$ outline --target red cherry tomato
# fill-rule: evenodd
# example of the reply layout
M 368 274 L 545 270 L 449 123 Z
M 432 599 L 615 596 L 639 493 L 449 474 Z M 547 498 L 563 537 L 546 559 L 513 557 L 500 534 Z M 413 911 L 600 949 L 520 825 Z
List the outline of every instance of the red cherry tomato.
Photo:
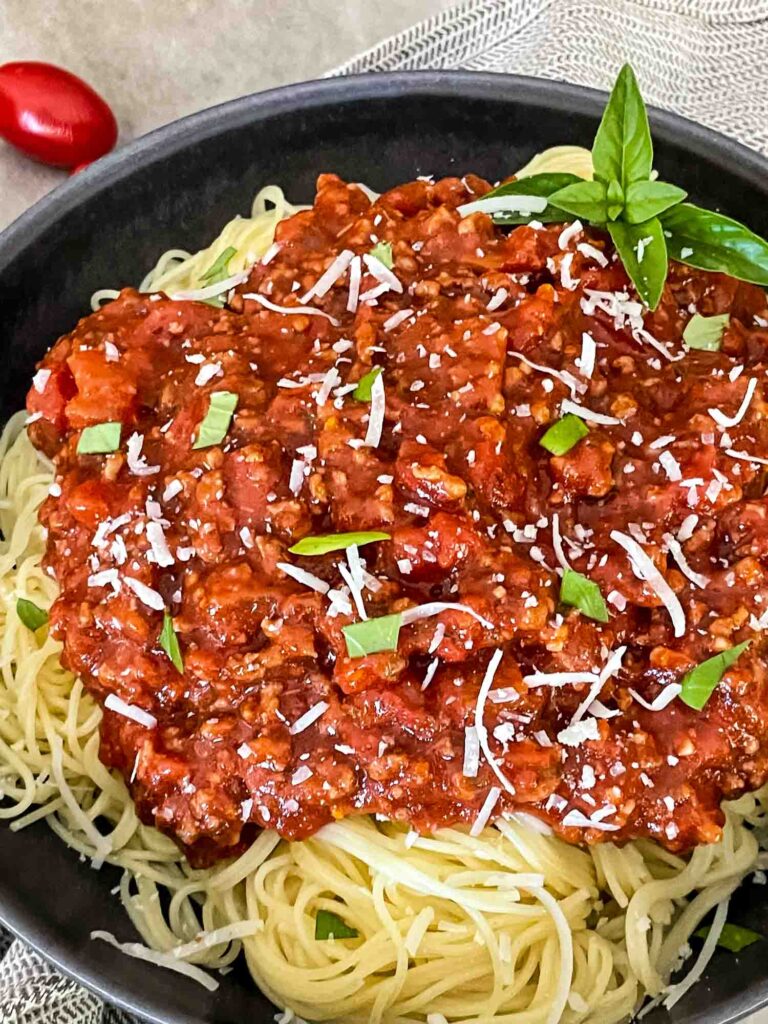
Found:
M 61 68 L 41 62 L 23 61 L 0 65 L 0 137 L 24 153 L 44 163 L 66 168 L 79 167 L 95 160 L 113 148 L 117 138 L 117 123 L 108 105 L 97 93 L 80 78 Z

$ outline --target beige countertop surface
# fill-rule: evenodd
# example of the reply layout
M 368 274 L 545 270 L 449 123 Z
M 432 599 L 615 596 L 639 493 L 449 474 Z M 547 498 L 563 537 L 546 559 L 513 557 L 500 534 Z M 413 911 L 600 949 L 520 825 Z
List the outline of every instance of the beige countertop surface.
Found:
M 290 82 L 315 78 L 386 37 L 453 5 L 452 0 L 261 0 L 117 0 L 0 0 L 0 63 L 22 59 L 37 59 L 59 64 L 82 76 L 111 104 L 119 123 L 121 143 L 180 117 L 229 99 Z M 39 165 L 22 156 L 0 141 L 0 229 L 65 178 L 67 173 Z

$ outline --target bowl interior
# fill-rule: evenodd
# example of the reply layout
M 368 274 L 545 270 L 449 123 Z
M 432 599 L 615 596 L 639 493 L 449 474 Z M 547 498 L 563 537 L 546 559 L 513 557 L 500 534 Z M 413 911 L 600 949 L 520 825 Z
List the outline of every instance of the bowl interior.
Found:
M 0 302 L 5 372 L 0 377 L 0 414 L 3 420 L 22 406 L 35 362 L 53 341 L 89 311 L 89 296 L 98 288 L 137 284 L 165 248 L 205 246 L 235 213 L 247 213 L 254 193 L 266 183 L 279 183 L 292 201 L 311 202 L 318 173 L 328 171 L 381 190 L 421 174 L 458 175 L 471 171 L 494 180 L 509 174 L 541 149 L 564 142 L 590 146 L 605 96 L 573 86 L 508 76 L 452 72 L 424 72 L 339 79 L 291 87 L 239 100 L 177 123 L 136 142 L 77 176 L 27 213 L 0 238 Z M 111 1000 L 164 1024 L 239 1024 L 271 1021 L 275 1009 L 258 993 L 242 967 L 229 974 L 213 994 L 178 976 L 150 968 L 88 938 L 92 929 L 107 929 L 123 940 L 136 938 L 117 898 L 109 893 L 119 878 L 116 869 L 91 870 L 41 822 L 19 833 L 0 828 L 0 918 L 58 965 Z M 652 118 L 659 175 L 686 188 L 693 199 L 743 220 L 760 233 L 768 234 L 768 181 L 766 161 L 746 149 L 672 115 L 654 114 Z M 725 1024 L 768 1001 L 768 966 L 761 943 L 736 956 L 718 952 L 703 981 L 670 1014 L 656 1010 L 646 1021 Z M 736 919 L 765 933 L 768 928 L 768 889 L 747 884 L 735 900 Z

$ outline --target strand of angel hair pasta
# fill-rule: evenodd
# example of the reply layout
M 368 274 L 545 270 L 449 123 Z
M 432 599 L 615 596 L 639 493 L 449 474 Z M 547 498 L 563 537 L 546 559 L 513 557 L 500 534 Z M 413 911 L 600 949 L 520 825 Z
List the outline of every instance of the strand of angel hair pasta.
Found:
M 522 178 L 529 177 L 535 174 L 563 172 L 573 174 L 590 181 L 593 177 L 592 151 L 583 147 L 570 145 L 562 145 L 548 148 L 534 155 L 530 161 L 515 173 L 515 178 Z
M 273 242 L 275 230 L 279 222 L 306 207 L 289 204 L 279 186 L 269 185 L 259 191 L 254 199 L 250 217 L 237 216 L 228 222 L 213 242 L 207 247 L 193 254 L 177 249 L 165 251 L 140 284 L 139 290 L 146 292 L 181 292 L 199 288 L 205 283 L 202 277 L 227 249 L 235 250 L 227 264 L 227 272 L 232 275 L 249 267 L 266 254 Z
M 664 986 L 681 947 L 713 904 L 709 899 L 723 887 L 729 894 L 753 866 L 757 855 L 757 841 L 731 811 L 728 815 L 722 839 L 717 843 L 695 848 L 686 864 L 676 875 L 651 881 L 641 886 L 632 897 L 626 912 L 626 940 L 630 963 L 646 991 L 653 995 L 658 994 Z M 673 901 L 691 897 L 697 890 L 687 909 L 665 937 L 663 930 L 653 923 L 655 917 L 665 923 L 673 918 Z

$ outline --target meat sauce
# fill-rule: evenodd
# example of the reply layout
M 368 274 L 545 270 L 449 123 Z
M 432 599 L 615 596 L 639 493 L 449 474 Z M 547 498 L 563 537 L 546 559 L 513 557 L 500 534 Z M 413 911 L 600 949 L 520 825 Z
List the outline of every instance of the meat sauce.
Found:
M 502 791 L 492 813 L 526 811 L 575 843 L 650 837 L 677 851 L 719 838 L 722 801 L 768 779 L 768 700 L 759 618 L 767 610 L 768 508 L 763 488 L 768 442 L 764 393 L 768 312 L 761 288 L 674 264 L 657 311 L 642 310 L 606 236 L 578 225 L 495 227 L 486 214 L 456 212 L 490 187 L 476 177 L 405 183 L 372 202 L 359 188 L 322 174 L 313 206 L 278 225 L 274 258 L 256 265 L 225 308 L 126 290 L 53 345 L 27 398 L 32 441 L 56 463 L 56 484 L 39 515 L 48 532 L 45 565 L 61 588 L 50 619 L 65 662 L 102 706 L 110 693 L 157 719 L 153 728 L 106 708 L 101 728 L 101 759 L 124 774 L 142 819 L 176 838 L 197 865 L 239 851 L 265 826 L 295 840 L 350 814 L 376 813 L 423 830 L 476 820 L 494 785 Z M 370 618 L 438 600 L 471 607 L 493 627 L 456 608 L 402 627 L 396 650 L 349 658 L 342 627 L 361 618 L 339 566 L 347 566 L 345 551 L 303 558 L 287 550 L 304 536 L 353 530 L 384 530 L 392 538 L 359 548 L 366 570 L 362 607 Z M 702 711 L 658 697 L 697 663 L 748 638 L 752 645 L 724 675 Z M 603 418 L 566 454 L 554 457 L 538 443 L 566 399 Z M 304 297 L 343 249 L 362 256 L 384 241 L 393 247 L 390 277 L 374 262 L 363 263 L 356 309 L 349 269 L 321 296 Z M 610 613 L 605 624 L 559 602 L 561 559 L 599 585 Z M 680 636 L 655 588 L 642 579 L 613 531 L 635 538 L 677 596 L 686 617 Z M 192 445 L 213 391 L 235 392 L 238 406 L 222 444 L 197 450 Z M 687 351 L 681 334 L 693 315 L 731 314 L 720 351 Z M 489 750 L 465 773 L 465 749 L 489 660 L 504 651 L 482 714 Z M 378 445 L 364 444 L 373 407 L 351 389 L 373 366 L 382 368 L 385 424 Z M 121 447 L 108 455 L 76 454 L 82 428 L 107 421 L 122 423 Z M 617 650 L 620 664 L 596 690 L 590 682 L 530 685 L 534 673 L 600 673 Z M 159 643 L 164 608 L 172 615 L 185 664 L 180 674 Z M 280 563 L 303 569 L 330 587 L 324 595 L 282 571 Z M 305 305 L 310 312 L 285 313 L 246 296 L 256 293 L 278 308 Z M 755 387 L 741 420 L 734 421 L 749 387 Z

